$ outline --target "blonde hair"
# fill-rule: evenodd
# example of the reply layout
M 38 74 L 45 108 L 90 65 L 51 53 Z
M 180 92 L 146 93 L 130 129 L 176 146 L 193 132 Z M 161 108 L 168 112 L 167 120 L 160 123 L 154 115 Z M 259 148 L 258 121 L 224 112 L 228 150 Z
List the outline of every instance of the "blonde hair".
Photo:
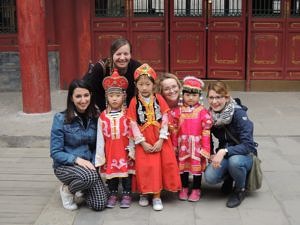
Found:
M 174 79 L 176 82 L 180 90 L 182 89 L 182 85 L 180 81 L 177 76 L 171 73 L 164 72 L 166 73 L 161 73 L 158 78 L 156 82 L 157 86 L 156 84 L 156 92 L 162 94 L 162 89 L 161 84 L 164 80 L 169 79 Z
M 212 90 L 216 92 L 216 93 L 225 97 L 229 97 L 230 96 L 229 89 L 228 85 L 227 85 L 222 81 L 214 81 L 210 83 L 209 84 L 207 88 L 207 98 L 209 94 L 210 89 L 211 90 Z

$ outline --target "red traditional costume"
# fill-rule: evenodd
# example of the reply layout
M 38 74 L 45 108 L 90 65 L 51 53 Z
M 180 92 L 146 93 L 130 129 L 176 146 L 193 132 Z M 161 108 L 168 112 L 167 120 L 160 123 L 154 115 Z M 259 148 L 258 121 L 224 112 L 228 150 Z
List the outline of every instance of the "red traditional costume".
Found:
M 126 109 L 123 107 L 120 111 L 116 112 L 111 112 L 109 105 L 101 114 L 98 121 L 97 144 L 97 148 L 96 152 L 95 163 L 96 167 L 101 165 L 101 170 L 102 174 L 106 179 L 110 179 L 120 177 L 128 177 L 128 174 L 134 173 L 134 165 L 133 160 L 129 160 L 128 153 L 133 159 L 134 155 L 134 144 L 130 146 L 129 143 L 129 138 L 130 134 L 129 130 L 129 121 L 126 116 Z M 107 77 L 103 80 L 103 85 L 105 90 L 120 89 L 126 90 L 128 83 L 125 77 L 119 76 L 117 72 L 114 72 L 111 76 Z
M 130 120 L 132 131 L 136 145 L 135 156 L 137 191 L 143 194 L 152 193 L 158 193 L 163 189 L 175 192 L 181 189 L 181 184 L 178 167 L 170 138 L 168 136 L 168 118 L 167 114 L 169 107 L 161 95 L 155 94 L 146 99 L 140 95 L 132 99 L 128 110 L 127 115 Z M 164 139 L 161 151 L 157 152 L 145 152 L 141 144 L 141 142 L 145 141 L 153 146 L 160 138 Z M 146 75 L 150 76 L 154 79 L 156 78 L 156 74 L 154 70 L 146 64 L 144 64 L 135 71 L 135 80 L 141 75 Z

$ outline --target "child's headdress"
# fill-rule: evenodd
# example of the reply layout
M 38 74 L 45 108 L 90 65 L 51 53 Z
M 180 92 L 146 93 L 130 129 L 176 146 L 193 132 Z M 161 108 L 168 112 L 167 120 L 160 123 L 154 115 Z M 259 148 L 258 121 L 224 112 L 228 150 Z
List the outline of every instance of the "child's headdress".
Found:
M 193 76 L 186 76 L 183 80 L 183 86 L 182 90 L 185 91 L 193 93 L 197 93 L 201 94 L 201 92 L 204 87 L 204 82 L 200 79 L 197 78 Z
M 155 80 L 157 76 L 157 75 L 153 68 L 149 66 L 149 65 L 145 63 L 145 64 L 142 65 L 135 70 L 134 75 L 134 80 L 136 80 L 142 75 L 148 75 L 146 76 L 151 77 Z
M 127 89 L 128 85 L 128 81 L 125 76 L 120 76 L 117 70 L 118 69 L 114 69 L 113 74 L 104 78 L 102 83 L 103 87 L 106 92 L 123 91 Z

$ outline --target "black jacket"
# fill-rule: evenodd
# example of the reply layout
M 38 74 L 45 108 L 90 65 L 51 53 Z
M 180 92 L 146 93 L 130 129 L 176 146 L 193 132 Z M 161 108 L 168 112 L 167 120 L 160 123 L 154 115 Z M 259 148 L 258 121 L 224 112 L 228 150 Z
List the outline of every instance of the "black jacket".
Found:
M 89 84 L 93 89 L 93 95 L 96 104 L 102 112 L 106 107 L 105 92 L 103 87 L 102 84 L 104 77 L 108 76 L 111 74 L 106 74 L 102 66 L 98 61 L 89 71 L 83 78 L 83 79 L 89 83 Z M 128 65 L 128 67 L 127 71 L 125 75 L 128 81 L 127 97 L 126 101 L 128 106 L 129 105 L 131 98 L 135 95 L 134 74 L 135 70 L 142 64 L 137 61 L 131 59 Z

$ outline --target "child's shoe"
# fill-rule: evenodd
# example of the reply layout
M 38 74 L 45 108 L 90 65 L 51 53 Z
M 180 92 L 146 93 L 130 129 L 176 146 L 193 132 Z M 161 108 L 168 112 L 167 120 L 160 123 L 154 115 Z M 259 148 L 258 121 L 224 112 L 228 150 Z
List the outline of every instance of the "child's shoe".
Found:
M 120 203 L 120 208 L 129 208 L 131 204 L 131 196 L 127 195 L 123 195 L 122 198 L 121 202 Z
M 179 193 L 179 199 L 184 201 L 188 200 L 188 188 L 182 188 Z
M 149 201 L 147 196 L 145 195 L 140 195 L 139 204 L 139 205 L 144 207 L 149 205 Z
M 200 199 L 201 193 L 200 189 L 193 189 L 188 199 L 188 201 L 195 202 L 199 201 Z
M 64 208 L 70 210 L 76 210 L 78 207 L 76 203 L 74 201 L 74 196 L 69 190 L 68 186 L 67 186 L 63 184 L 60 188 L 60 193 L 63 205 Z
M 114 208 L 116 206 L 117 202 L 117 196 L 115 195 L 111 195 L 108 200 L 106 207 L 109 208 Z
M 153 208 L 155 211 L 161 211 L 163 208 L 162 202 L 160 198 L 153 198 L 152 202 Z

